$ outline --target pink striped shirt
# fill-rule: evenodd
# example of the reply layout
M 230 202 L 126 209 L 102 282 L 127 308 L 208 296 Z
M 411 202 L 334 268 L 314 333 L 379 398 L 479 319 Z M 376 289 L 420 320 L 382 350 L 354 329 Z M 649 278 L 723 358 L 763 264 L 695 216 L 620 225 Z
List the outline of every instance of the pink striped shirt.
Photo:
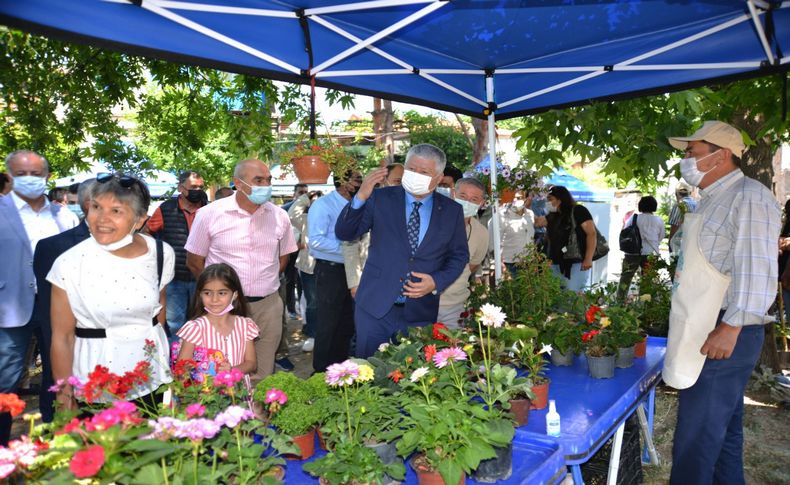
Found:
M 289 218 L 286 212 L 270 202 L 262 204 L 252 215 L 239 206 L 234 195 L 221 199 L 201 208 L 196 215 L 185 248 L 189 252 L 206 258 L 206 266 L 222 262 L 234 268 L 239 276 L 245 296 L 260 297 L 267 296 L 277 291 L 279 287 L 279 256 L 296 252 L 297 248 Z
M 259 334 L 259 329 L 252 319 L 239 316 L 235 316 L 234 328 L 230 334 L 225 336 L 218 332 L 205 316 L 188 322 L 176 333 L 180 338 L 195 345 L 221 351 L 232 367 L 243 363 L 246 346 L 246 342 L 254 340 Z

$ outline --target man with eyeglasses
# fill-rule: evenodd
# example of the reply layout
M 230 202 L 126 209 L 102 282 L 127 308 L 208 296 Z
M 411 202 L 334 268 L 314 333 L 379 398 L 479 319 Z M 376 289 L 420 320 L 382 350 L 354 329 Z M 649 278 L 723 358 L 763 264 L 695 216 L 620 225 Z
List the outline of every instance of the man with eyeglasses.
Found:
M 15 392 L 25 366 L 25 359 L 33 332 L 40 338 L 41 330 L 31 319 L 37 288 L 33 267 L 33 254 L 38 241 L 75 227 L 79 222 L 74 214 L 61 205 L 50 203 L 45 193 L 47 180 L 50 174 L 47 159 L 33 151 L 21 150 L 10 153 L 5 160 L 5 167 L 13 185 L 13 190 L 8 196 L 0 198 L 0 224 L 4 229 L 0 234 L 0 253 L 5 261 L 0 267 L 0 346 L 0 393 Z M 0 413 L 0 445 L 7 445 L 11 426 L 11 417 L 9 413 Z
M 197 213 L 185 247 L 187 254 L 187 266 L 197 278 L 205 266 L 221 262 L 232 266 L 239 275 L 244 293 L 250 305 L 250 316 L 260 328 L 260 337 L 255 343 L 258 371 L 251 377 L 257 382 L 273 372 L 275 356 L 282 332 L 282 322 L 283 302 L 279 295 L 279 275 L 287 263 L 289 254 L 298 250 L 287 213 L 270 202 L 272 177 L 268 167 L 261 160 L 249 159 L 238 163 L 234 170 L 233 180 L 237 190 L 234 196 L 227 197 L 206 206 Z
M 175 341 L 177 332 L 186 322 L 188 318 L 187 312 L 195 290 L 196 280 L 188 268 L 186 262 L 186 251 L 184 247 L 192 227 L 197 211 L 208 203 L 204 179 L 197 171 L 184 171 L 179 175 L 177 188 L 178 196 L 163 202 L 155 211 L 144 227 L 143 231 L 167 243 L 173 248 L 176 258 L 174 280 L 166 287 L 166 317 L 171 341 Z

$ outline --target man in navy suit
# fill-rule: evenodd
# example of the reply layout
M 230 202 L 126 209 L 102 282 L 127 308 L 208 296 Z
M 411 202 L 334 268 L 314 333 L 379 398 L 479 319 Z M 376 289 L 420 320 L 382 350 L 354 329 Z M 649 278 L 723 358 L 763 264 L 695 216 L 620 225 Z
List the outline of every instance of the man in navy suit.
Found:
M 367 231 L 371 231 L 369 253 L 355 298 L 355 321 L 357 340 L 356 356 L 367 358 L 375 352 L 380 344 L 388 341 L 393 334 L 406 331 L 410 326 L 419 326 L 435 322 L 438 311 L 440 293 L 455 281 L 469 261 L 469 256 L 461 205 L 449 198 L 433 192 L 443 175 L 446 159 L 442 150 L 428 143 L 413 146 L 406 155 L 405 170 L 401 186 L 387 187 L 374 191 L 374 186 L 387 176 L 387 168 L 379 168 L 368 175 L 355 196 L 342 211 L 335 226 L 335 232 L 338 239 L 346 241 L 356 240 Z
M 84 218 L 76 227 L 56 235 L 40 240 L 36 247 L 33 260 L 33 268 L 38 287 L 31 321 L 40 331 L 39 343 L 42 362 L 42 381 L 39 395 L 40 399 L 39 406 L 44 422 L 51 422 L 54 416 L 54 406 L 55 394 L 48 390 L 54 383 L 52 375 L 50 356 L 51 334 L 50 310 L 51 302 L 51 284 L 46 278 L 56 259 L 62 254 L 79 243 L 90 237 L 90 233 Z M 79 184 L 78 195 L 78 203 L 84 214 L 88 212 L 90 203 L 89 190 L 91 185 L 95 184 L 95 179 L 89 179 Z

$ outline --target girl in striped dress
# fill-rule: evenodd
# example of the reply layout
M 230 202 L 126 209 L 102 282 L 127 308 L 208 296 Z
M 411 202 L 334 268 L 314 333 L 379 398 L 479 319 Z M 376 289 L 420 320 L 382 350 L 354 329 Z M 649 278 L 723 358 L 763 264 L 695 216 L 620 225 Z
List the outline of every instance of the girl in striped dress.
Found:
M 190 313 L 190 319 L 177 333 L 182 342 L 177 359 L 192 359 L 196 346 L 219 351 L 224 355 L 224 359 L 217 367 L 217 371 L 228 371 L 233 367 L 246 374 L 253 374 L 258 366 L 253 341 L 258 337 L 259 329 L 252 319 L 248 318 L 248 305 L 244 296 L 238 276 L 234 269 L 226 264 L 220 263 L 207 266 L 198 279 Z

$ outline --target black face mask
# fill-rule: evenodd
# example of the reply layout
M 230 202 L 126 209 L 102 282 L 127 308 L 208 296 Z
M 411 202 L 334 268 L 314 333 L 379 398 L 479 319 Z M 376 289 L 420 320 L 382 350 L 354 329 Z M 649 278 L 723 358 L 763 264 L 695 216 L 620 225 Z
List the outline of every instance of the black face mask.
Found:
M 200 189 L 189 189 L 187 194 L 185 198 L 192 203 L 198 203 L 207 201 L 207 195 L 205 191 Z

